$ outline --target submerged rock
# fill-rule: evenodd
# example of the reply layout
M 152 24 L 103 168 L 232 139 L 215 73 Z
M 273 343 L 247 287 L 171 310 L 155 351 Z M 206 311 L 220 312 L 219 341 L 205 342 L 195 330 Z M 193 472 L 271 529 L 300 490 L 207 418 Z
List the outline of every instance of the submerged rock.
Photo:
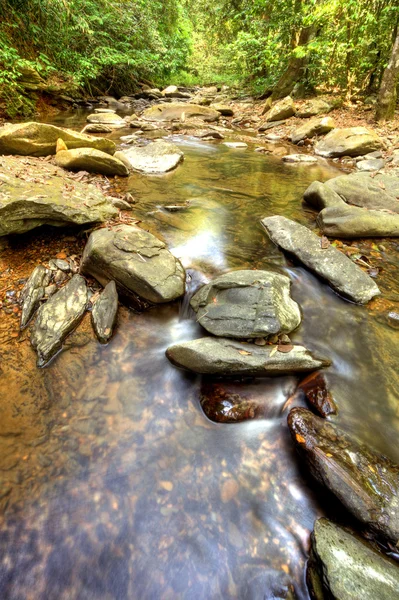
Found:
M 102 285 L 106 285 L 109 281 L 114 280 L 121 296 L 137 303 L 137 296 L 153 304 L 169 302 L 183 295 L 185 291 L 185 271 L 179 260 L 174 257 L 167 249 L 164 243 L 151 234 L 137 227 L 126 225 L 119 225 L 109 229 L 100 229 L 93 232 L 90 236 L 82 258 L 81 271 L 96 278 Z
M 271 271 L 241 270 L 227 273 L 215 279 L 200 289 L 193 297 L 190 303 L 193 309 L 197 314 L 197 321 L 208 331 L 216 336 L 239 338 L 257 338 L 274 334 L 289 333 L 298 327 L 301 321 L 301 316 L 299 306 L 290 296 L 290 280 L 287 276 Z
M 183 160 L 184 156 L 183 152 L 175 145 L 163 140 L 159 140 L 142 147 L 133 147 L 125 151 L 116 153 L 114 157 L 122 162 L 129 168 L 145 173 L 161 173 L 170 171 L 177 167 Z
M 116 322 L 118 306 L 118 296 L 115 283 L 114 281 L 110 281 L 105 287 L 93 307 L 91 314 L 93 328 L 97 337 L 101 343 L 107 343 L 112 336 L 114 327 Z
M 196 118 L 200 119 L 206 122 L 212 122 L 218 120 L 220 117 L 220 112 L 211 108 L 204 106 L 188 103 L 160 103 L 162 104 L 155 105 L 145 110 L 142 116 L 145 120 L 152 121 L 169 121 Z
M 196 373 L 226 376 L 254 376 L 259 377 L 281 375 L 313 371 L 329 365 L 330 361 L 323 358 L 314 357 L 311 352 L 302 346 L 291 346 L 289 351 L 283 346 L 268 346 L 260 347 L 256 345 L 244 343 L 225 338 L 207 337 L 174 345 L 168 348 L 166 352 L 167 357 L 174 365 Z
M 376 237 L 399 237 L 399 214 L 394 214 L 380 210 L 370 210 L 363 208 L 345 205 L 326 208 L 321 211 L 317 218 L 317 223 L 322 233 L 328 236 L 353 239 L 353 238 Z
M 308 401 L 322 417 L 326 417 L 332 414 L 337 414 L 337 408 L 333 399 L 328 389 L 328 386 L 324 374 L 320 372 L 317 372 L 310 375 L 300 382 L 297 389 L 302 391 Z
M 287 218 L 280 216 L 267 217 L 261 221 L 271 240 L 288 252 L 293 254 L 312 271 L 330 283 L 331 287 L 344 297 L 360 304 L 365 304 L 380 292 L 375 282 L 345 255 L 331 245 L 326 248 L 322 248 L 321 239 L 314 233 L 307 228 Z
M 85 279 L 76 273 L 69 282 L 49 299 L 38 311 L 36 320 L 33 327 L 31 337 L 31 342 L 38 355 L 38 366 L 43 366 L 61 349 L 63 341 L 66 337 L 77 325 L 80 321 L 86 309 L 88 298 L 88 293 Z
M 335 124 L 334 120 L 330 117 L 326 117 L 322 118 L 314 118 L 300 126 L 299 128 L 295 129 L 291 136 L 291 141 L 295 144 L 307 138 L 311 138 L 317 135 L 325 134 L 335 128 Z
M 56 153 L 56 145 L 58 139 L 62 139 L 72 149 L 85 147 L 100 150 L 109 154 L 114 154 L 116 146 L 113 141 L 103 138 L 98 138 L 68 129 L 63 129 L 55 126 L 42 123 L 29 122 L 27 123 L 8 125 L 0 128 L 0 154 L 10 154 L 41 157 L 42 156 L 52 155 Z
M 311 553 L 307 569 L 307 582 L 315 600 L 380 600 L 399 600 L 399 568 L 397 564 L 380 553 L 354 534 L 324 518 L 316 520 L 311 539 Z
M 56 154 L 55 163 L 59 166 L 68 170 L 77 171 L 83 170 L 89 172 L 98 173 L 110 176 L 128 176 L 129 172 L 126 166 L 119 160 L 115 157 L 98 150 L 89 148 L 81 148 L 72 150 L 62 150 Z
M 395 545 L 399 544 L 399 466 L 393 463 L 386 457 L 375 452 L 365 445 L 358 443 L 345 433 L 331 423 L 315 415 L 305 408 L 293 408 L 289 414 L 288 423 L 293 438 L 311 473 L 316 480 L 327 487 L 357 519 L 365 524 L 374 534 L 381 536 Z
M 328 158 L 346 156 L 350 156 L 354 157 L 366 154 L 382 148 L 384 144 L 383 140 L 374 132 L 364 127 L 354 127 L 352 128 L 335 129 L 326 135 L 326 137 L 317 143 L 315 147 L 316 154 Z
M 34 269 L 23 289 L 21 294 L 22 308 L 20 325 L 21 329 L 25 328 L 36 311 L 40 304 L 40 302 L 45 295 L 45 288 L 49 285 L 51 278 L 51 271 L 40 265 Z
M 276 102 L 267 113 L 266 120 L 267 122 L 278 121 L 284 120 L 291 117 L 295 114 L 295 105 L 293 99 L 289 96 Z

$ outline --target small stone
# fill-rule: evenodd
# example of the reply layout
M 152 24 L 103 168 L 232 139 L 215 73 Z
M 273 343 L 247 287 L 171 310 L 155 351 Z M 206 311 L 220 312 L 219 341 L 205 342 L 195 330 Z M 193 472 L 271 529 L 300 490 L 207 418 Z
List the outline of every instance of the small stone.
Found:
M 91 313 L 93 328 L 97 337 L 101 343 L 107 343 L 112 336 L 117 317 L 118 303 L 118 296 L 115 283 L 114 281 L 110 281 L 105 287 L 95 303 Z
M 291 344 L 291 340 L 289 336 L 286 334 L 282 334 L 278 336 L 278 339 L 279 343 L 284 344 Z
M 67 261 L 60 258 L 60 259 L 53 260 L 57 268 L 65 272 L 69 272 L 70 270 L 70 266 L 68 262 Z
M 267 343 L 265 338 L 256 338 L 254 341 L 255 344 L 259 346 L 265 346 Z
M 388 313 L 388 317 L 387 318 L 389 326 L 395 329 L 399 329 L 399 313 L 394 311 L 392 311 Z
M 329 391 L 326 379 L 323 373 L 317 372 L 306 377 L 298 386 L 299 390 L 303 391 L 308 401 L 317 411 L 322 417 L 326 417 L 332 414 L 337 414 L 337 407 Z

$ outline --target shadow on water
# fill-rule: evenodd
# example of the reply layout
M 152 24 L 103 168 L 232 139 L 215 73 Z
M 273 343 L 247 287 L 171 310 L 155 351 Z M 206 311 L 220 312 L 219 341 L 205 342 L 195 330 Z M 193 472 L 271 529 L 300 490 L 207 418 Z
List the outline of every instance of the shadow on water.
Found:
M 140 315 L 121 308 L 117 331 L 109 346 L 102 347 L 93 339 L 88 317 L 70 338 L 67 347 L 48 368 L 38 371 L 28 342 L 3 348 L 0 389 L 3 420 L 0 426 L 2 503 L 0 591 L 2 599 L 112 600 L 117 599 L 260 599 L 285 598 L 292 586 L 300 600 L 309 599 L 303 575 L 314 519 L 330 510 L 325 498 L 301 472 L 286 425 L 287 403 L 297 384 L 293 377 L 230 383 L 235 392 L 263 407 L 262 417 L 235 424 L 217 424 L 206 418 L 199 402 L 205 386 L 220 384 L 175 370 L 165 358 L 165 350 L 170 344 L 204 335 L 184 298 L 182 302 L 156 308 Z M 279 160 L 249 151 L 233 151 L 215 143 L 200 143 L 193 138 L 176 137 L 185 152 L 185 163 L 174 172 L 163 177 L 134 175 L 123 185 L 138 199 L 133 213 L 153 232 L 161 234 L 189 271 L 190 294 L 213 275 L 235 268 L 279 268 L 289 273 L 293 281 L 293 295 L 303 309 L 303 324 L 292 338 L 334 360 L 327 374 L 340 411 L 334 421 L 398 461 L 397 377 L 398 352 L 394 333 L 367 310 L 344 301 L 303 269 L 288 264 L 282 254 L 267 240 L 259 225 L 260 217 L 280 213 L 310 225 L 315 215 L 301 204 L 302 193 L 313 179 L 325 180 L 337 173 L 325 163 L 315 167 L 286 166 Z M 187 207 L 171 213 L 164 206 L 187 203 Z M 61 124 L 77 125 L 73 117 Z

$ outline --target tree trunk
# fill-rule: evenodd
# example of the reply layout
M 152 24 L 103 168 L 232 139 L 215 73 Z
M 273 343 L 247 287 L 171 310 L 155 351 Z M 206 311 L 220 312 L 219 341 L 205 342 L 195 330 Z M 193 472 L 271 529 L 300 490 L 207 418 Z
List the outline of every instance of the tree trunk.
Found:
M 376 117 L 377 121 L 393 119 L 396 105 L 396 88 L 398 83 L 399 73 L 399 31 L 398 31 L 394 42 L 390 59 L 383 75 L 379 92 L 377 104 Z

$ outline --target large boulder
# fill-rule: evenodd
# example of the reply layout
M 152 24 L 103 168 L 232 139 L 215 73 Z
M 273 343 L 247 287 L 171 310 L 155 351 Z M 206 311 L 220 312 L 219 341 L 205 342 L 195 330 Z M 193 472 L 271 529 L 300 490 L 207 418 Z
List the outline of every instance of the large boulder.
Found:
M 384 142 L 376 133 L 364 127 L 353 127 L 351 128 L 335 129 L 328 134 L 316 144 L 315 149 L 316 154 L 327 158 L 331 158 L 345 156 L 349 156 L 353 157 L 360 156 L 384 147 Z
M 297 108 L 296 116 L 300 118 L 308 118 L 322 114 L 325 114 L 331 111 L 333 107 L 332 104 L 321 98 L 315 98 L 307 101 Z
M 327 487 L 358 520 L 365 524 L 370 531 L 396 545 L 399 541 L 399 466 L 386 457 L 375 452 L 365 444 L 360 444 L 330 422 L 313 414 L 310 410 L 298 407 L 291 410 L 288 417 L 288 424 L 298 451 L 305 461 L 313 477 L 321 484 Z
M 316 521 L 311 540 L 311 553 L 307 568 L 307 583 L 315 600 L 335 599 L 340 600 L 390 600 L 399 599 L 399 568 L 397 564 L 376 550 L 362 539 L 346 529 L 323 518 Z
M 380 210 L 367 210 L 369 209 L 345 205 L 326 208 L 321 211 L 317 218 L 317 224 L 324 235 L 329 236 L 348 239 L 370 237 L 399 237 L 399 214 L 393 214 Z
M 31 342 L 38 355 L 38 366 L 43 366 L 61 349 L 63 341 L 66 337 L 77 325 L 80 321 L 86 309 L 88 301 L 88 292 L 85 279 L 76 273 L 68 283 L 55 294 L 43 305 L 39 309 L 36 320 L 33 327 L 31 337 Z
M 55 163 L 60 167 L 74 171 L 78 171 L 83 170 L 89 172 L 98 173 L 110 176 L 129 176 L 128 168 L 119 160 L 115 157 L 98 150 L 90 148 L 79 148 L 72 150 L 68 149 L 57 152 L 55 159 Z
M 283 120 L 292 117 L 295 113 L 295 105 L 293 99 L 289 96 L 276 102 L 267 113 L 266 121 L 270 122 Z
M 154 304 L 169 302 L 183 295 L 185 291 L 185 271 L 179 260 L 174 257 L 167 249 L 164 243 L 151 234 L 137 227 L 126 225 L 119 225 L 115 227 L 96 230 L 90 236 L 82 258 L 81 271 L 96 278 L 102 285 L 106 285 L 109 281 L 114 280 L 121 296 L 139 305 L 138 298 L 142 298 L 149 303 Z
M 307 228 L 287 218 L 280 216 L 267 217 L 261 221 L 271 240 L 284 250 L 294 255 L 312 271 L 329 282 L 332 288 L 345 298 L 360 304 L 365 304 L 380 292 L 375 282 L 352 261 L 348 257 L 332 246 L 322 247 L 321 239 L 314 233 Z
M 43 225 L 51 225 L 56 227 L 85 224 L 106 221 L 116 216 L 118 211 L 109 200 L 97 187 L 71 179 L 65 171 L 58 167 L 37 160 L 37 168 L 32 160 L 29 170 L 29 176 L 24 177 L 21 173 L 21 164 L 19 160 L 13 157 L 3 157 L 2 162 L 4 170 L 1 178 L 2 184 L 0 190 L 0 236 L 18 233 L 22 233 Z
M 200 119 L 206 122 L 212 122 L 218 120 L 220 117 L 220 112 L 209 107 L 188 103 L 162 103 L 153 106 L 145 110 L 142 115 L 145 120 L 152 121 L 169 121 L 196 118 Z
M 294 131 L 291 135 L 291 141 L 296 144 L 301 141 L 307 138 L 311 138 L 317 135 L 325 134 L 335 128 L 335 124 L 334 120 L 330 117 L 325 117 L 323 118 L 315 118 L 310 120 L 306 122 Z
M 82 148 L 94 148 L 112 155 L 116 151 L 116 146 L 114 142 L 108 139 L 91 136 L 68 129 L 63 129 L 55 126 L 42 123 L 30 122 L 20 124 L 8 125 L 0 128 L 0 154 L 7 155 L 9 154 L 39 157 L 56 154 L 57 139 L 61 139 L 67 144 L 69 149 Z
M 198 322 L 209 332 L 217 336 L 239 338 L 254 338 L 283 333 L 289 333 L 298 327 L 301 321 L 301 316 L 299 306 L 290 296 L 290 279 L 284 275 L 270 271 L 243 270 L 230 272 L 218 277 L 200 289 L 193 297 L 190 303 L 197 315 Z
M 132 147 L 122 152 L 115 152 L 115 158 L 122 162 L 128 168 L 145 173 L 161 173 L 168 172 L 176 168 L 184 158 L 183 152 L 175 145 L 163 140 L 158 140 L 143 147 Z
M 225 338 L 206 337 L 199 339 L 174 345 L 168 348 L 166 352 L 167 357 L 174 365 L 193 372 L 203 374 L 227 376 L 254 376 L 258 377 L 283 375 L 313 371 L 329 365 L 330 361 L 326 359 L 313 356 L 310 351 L 302 346 L 292 346 L 288 348 L 284 346 L 265 346 L 261 347 L 254 344 L 248 344 Z

